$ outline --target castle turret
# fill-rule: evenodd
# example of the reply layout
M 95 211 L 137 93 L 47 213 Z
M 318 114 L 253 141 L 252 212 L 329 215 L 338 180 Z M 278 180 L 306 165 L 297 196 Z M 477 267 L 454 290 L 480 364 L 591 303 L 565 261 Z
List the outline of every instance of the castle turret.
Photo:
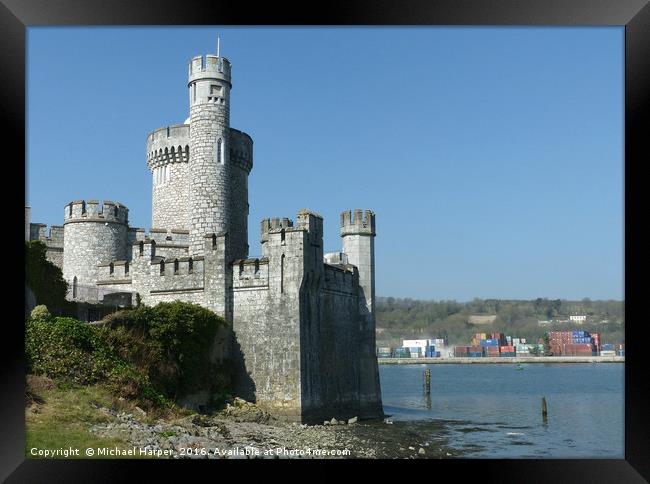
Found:
M 375 215 L 372 211 L 356 209 L 352 212 L 347 210 L 341 214 L 341 236 L 343 240 L 343 251 L 346 255 L 349 263 L 357 267 L 359 276 L 360 350 L 360 408 L 361 418 L 374 418 L 383 415 L 377 363 L 375 351 L 376 344 L 374 303 L 375 295 L 375 266 L 374 255 Z
M 230 135 L 229 120 L 231 79 L 231 65 L 227 58 L 212 55 L 194 57 L 189 65 L 190 133 L 189 189 L 188 222 L 190 253 L 197 255 L 204 253 L 204 234 L 209 233 L 217 233 L 228 232 L 231 211 L 230 188 Z
M 152 175 L 152 227 L 187 230 L 188 224 L 188 206 L 189 190 L 188 177 L 190 149 L 190 128 L 188 124 L 164 127 L 156 130 L 147 136 L 147 165 Z
M 65 206 L 64 218 L 63 255 L 63 276 L 70 285 L 74 295 L 77 285 L 88 285 L 93 284 L 97 281 L 99 272 L 98 264 L 110 261 L 127 259 L 128 208 L 122 204 L 109 201 L 104 201 L 102 205 L 96 200 L 79 200 L 71 202 Z

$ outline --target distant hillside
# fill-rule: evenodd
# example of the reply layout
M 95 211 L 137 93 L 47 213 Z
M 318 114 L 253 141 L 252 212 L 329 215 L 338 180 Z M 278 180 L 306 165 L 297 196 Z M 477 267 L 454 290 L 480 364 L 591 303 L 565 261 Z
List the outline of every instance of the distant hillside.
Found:
M 552 300 L 539 298 L 534 300 L 519 300 L 475 299 L 470 302 L 461 303 L 454 301 L 427 301 L 386 297 L 379 297 L 377 301 L 377 346 L 400 346 L 402 339 L 447 337 L 452 345 L 468 345 L 473 334 L 479 332 L 502 332 L 517 337 L 523 337 L 535 341 L 547 331 L 559 331 L 577 329 L 601 333 L 601 340 L 606 343 L 624 342 L 624 301 L 584 299 L 580 301 Z M 571 315 L 587 315 L 587 322 L 581 325 L 567 321 Z M 550 321 L 550 324 L 539 325 L 539 321 Z

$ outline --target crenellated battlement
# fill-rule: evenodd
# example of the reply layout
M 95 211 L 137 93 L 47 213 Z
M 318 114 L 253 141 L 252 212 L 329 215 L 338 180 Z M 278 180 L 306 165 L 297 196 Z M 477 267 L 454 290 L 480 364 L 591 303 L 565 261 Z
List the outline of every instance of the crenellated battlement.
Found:
M 95 200 L 77 200 L 66 204 L 64 212 L 64 224 L 80 222 L 94 222 L 128 224 L 128 208 L 120 203 L 106 200 L 102 202 Z
M 64 241 L 64 227 L 59 225 L 53 225 L 49 227 L 45 224 L 37 223 L 30 223 L 30 235 L 29 240 L 38 240 L 45 243 L 49 247 L 63 247 Z
M 189 123 L 180 125 L 173 125 L 160 128 L 148 134 L 147 139 L 147 164 L 150 170 L 167 163 L 186 163 L 189 161 L 190 127 Z
M 233 289 L 254 288 L 267 287 L 269 280 L 269 260 L 266 256 L 261 258 L 257 258 L 239 259 L 232 262 Z
M 322 247 L 323 231 L 323 219 L 321 215 L 315 212 L 310 211 L 306 209 L 302 209 L 298 212 L 297 219 L 297 227 L 308 231 L 309 235 L 309 240 L 312 245 Z
M 355 209 L 354 211 L 347 210 L 341 213 L 341 236 L 358 234 L 369 235 L 375 235 L 375 214 L 370 210 Z
M 230 127 L 230 160 L 232 164 L 241 168 L 247 172 L 245 173 L 250 173 L 253 166 L 253 140 L 248 134 Z
M 205 79 L 219 79 L 231 84 L 231 62 L 225 57 L 207 54 L 206 56 L 194 56 L 189 63 L 188 70 L 188 85 L 198 80 Z
M 293 221 L 288 218 L 281 218 L 276 217 L 272 218 L 266 218 L 261 221 L 261 241 L 264 242 L 268 240 L 269 233 L 282 231 L 280 230 L 284 229 L 288 229 L 293 228 Z

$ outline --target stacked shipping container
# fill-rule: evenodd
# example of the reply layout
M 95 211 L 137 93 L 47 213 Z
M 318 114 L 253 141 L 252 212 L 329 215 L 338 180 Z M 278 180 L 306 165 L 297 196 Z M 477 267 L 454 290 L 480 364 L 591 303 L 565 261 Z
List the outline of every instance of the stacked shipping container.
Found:
M 565 331 L 561 332 L 548 332 L 551 353 L 555 355 L 568 356 L 591 356 L 596 354 L 601 350 L 600 345 L 600 338 L 598 333 L 591 334 L 585 331 Z

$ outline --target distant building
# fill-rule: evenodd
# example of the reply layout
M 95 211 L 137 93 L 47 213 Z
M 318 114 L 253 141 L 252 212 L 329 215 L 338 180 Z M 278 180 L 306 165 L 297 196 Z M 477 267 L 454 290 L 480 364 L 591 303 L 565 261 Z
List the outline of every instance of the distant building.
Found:
M 480 324 L 478 325 L 487 324 L 492 324 L 496 319 L 496 315 L 470 315 L 468 319 L 468 323 L 473 324 Z
M 429 340 L 427 339 L 417 339 L 413 340 L 403 340 L 402 343 L 402 347 L 415 348 L 420 348 L 424 349 L 429 344 Z
M 585 315 L 572 315 L 568 317 L 570 322 L 578 324 L 582 324 L 586 322 L 587 316 Z

